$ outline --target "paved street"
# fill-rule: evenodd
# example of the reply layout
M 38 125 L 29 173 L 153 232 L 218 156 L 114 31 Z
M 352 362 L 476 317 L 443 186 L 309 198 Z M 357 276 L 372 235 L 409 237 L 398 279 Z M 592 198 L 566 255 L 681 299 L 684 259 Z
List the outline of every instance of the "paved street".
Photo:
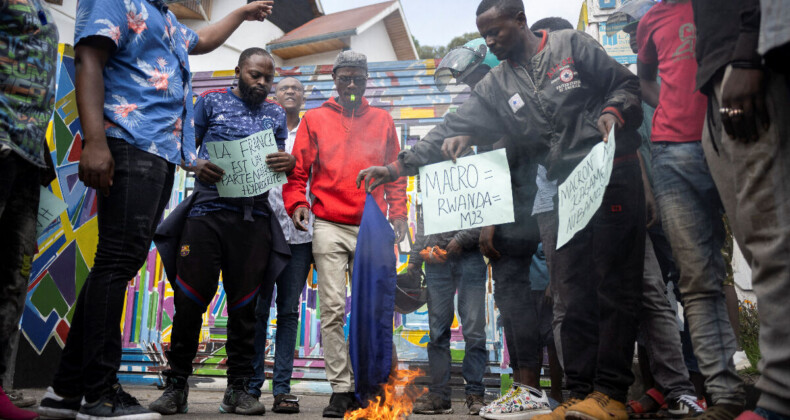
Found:
M 189 399 L 189 414 L 170 416 L 166 417 L 173 420 L 186 419 L 214 419 L 220 416 L 218 408 L 223 395 L 222 391 L 191 389 Z M 322 419 L 321 414 L 329 399 L 329 395 L 300 395 L 301 413 L 294 415 L 272 413 L 270 409 L 274 398 L 269 394 L 264 394 L 263 399 L 267 409 L 266 417 L 288 419 Z M 465 411 L 463 401 L 452 401 L 455 414 L 443 415 L 413 415 L 408 418 L 415 420 L 422 419 L 454 419 L 465 418 L 474 419 L 478 416 L 468 416 Z M 142 387 L 124 386 L 125 389 L 140 400 L 141 404 L 146 406 L 160 395 L 161 391 L 151 387 Z M 24 389 L 24 394 L 40 399 L 44 393 L 45 389 Z M 232 418 L 233 415 L 223 415 L 222 418 Z

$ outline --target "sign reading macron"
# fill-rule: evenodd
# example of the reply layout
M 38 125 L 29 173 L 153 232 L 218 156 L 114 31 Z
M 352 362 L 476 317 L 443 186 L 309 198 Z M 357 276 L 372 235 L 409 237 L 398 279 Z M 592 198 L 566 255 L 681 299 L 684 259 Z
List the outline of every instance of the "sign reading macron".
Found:
M 558 188 L 559 201 L 558 210 L 558 235 L 556 248 L 559 248 L 568 242 L 578 232 L 586 226 L 600 207 L 611 176 L 615 150 L 615 144 L 614 127 L 609 134 L 607 142 L 602 142 L 594 146 L 589 153 L 574 169 L 565 181 Z
M 457 164 L 449 161 L 421 167 L 419 172 L 425 231 L 426 235 L 458 230 L 514 222 L 514 212 L 509 169 L 505 149 L 499 149 L 494 151 L 457 159 Z
M 272 130 L 268 129 L 239 140 L 210 142 L 205 144 L 210 157 L 210 161 L 224 170 L 224 174 L 220 182 L 216 184 L 220 197 L 251 197 L 259 195 L 278 185 L 282 185 L 287 182 L 286 175 L 281 172 L 273 172 L 266 163 L 266 155 L 278 152 L 276 141 Z

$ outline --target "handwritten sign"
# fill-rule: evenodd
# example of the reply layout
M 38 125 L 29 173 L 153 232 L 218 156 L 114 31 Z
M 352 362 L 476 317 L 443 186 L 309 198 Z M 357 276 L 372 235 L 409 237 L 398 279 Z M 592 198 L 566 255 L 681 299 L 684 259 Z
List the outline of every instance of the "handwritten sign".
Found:
M 284 173 L 271 171 L 265 161 L 267 155 L 278 151 L 274 135 L 272 129 L 268 129 L 239 140 L 210 142 L 205 144 L 211 161 L 225 171 L 221 181 L 216 184 L 220 197 L 252 197 L 262 194 L 276 186 L 285 184 L 287 181 Z
M 449 161 L 421 167 L 419 171 L 425 230 L 426 235 L 451 231 L 514 222 L 514 215 L 510 173 L 505 150 L 499 149 L 494 151 L 458 159 L 456 164 Z
M 583 229 L 590 221 L 602 203 L 604 194 L 609 182 L 612 170 L 615 150 L 615 143 L 614 128 L 611 129 L 607 142 L 602 142 L 593 147 L 589 154 L 581 161 L 566 180 L 558 187 L 559 201 L 558 214 L 559 220 L 557 246 L 558 249 L 572 239 L 575 234 Z
M 61 213 L 67 209 L 67 206 L 65 202 L 58 198 L 46 188 L 40 186 L 40 195 L 36 229 L 36 236 L 38 237 Z

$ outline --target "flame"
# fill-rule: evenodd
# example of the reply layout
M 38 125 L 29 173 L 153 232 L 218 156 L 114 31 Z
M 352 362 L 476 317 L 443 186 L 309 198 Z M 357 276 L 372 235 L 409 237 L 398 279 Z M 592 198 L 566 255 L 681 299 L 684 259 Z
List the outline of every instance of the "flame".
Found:
M 382 386 L 381 394 L 368 402 L 368 406 L 345 414 L 344 420 L 401 420 L 405 419 L 412 413 L 414 401 L 427 392 L 426 388 L 412 386 L 415 378 L 424 374 L 420 369 L 412 370 L 401 369 L 396 371 L 390 375 L 388 382 Z

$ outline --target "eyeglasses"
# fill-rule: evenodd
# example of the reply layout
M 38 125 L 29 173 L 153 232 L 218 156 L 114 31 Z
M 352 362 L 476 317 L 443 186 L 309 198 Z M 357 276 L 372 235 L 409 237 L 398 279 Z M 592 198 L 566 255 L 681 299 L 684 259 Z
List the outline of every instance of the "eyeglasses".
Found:
M 366 85 L 367 76 L 336 76 L 336 82 L 341 83 L 345 85 L 349 85 L 353 81 L 355 85 Z

